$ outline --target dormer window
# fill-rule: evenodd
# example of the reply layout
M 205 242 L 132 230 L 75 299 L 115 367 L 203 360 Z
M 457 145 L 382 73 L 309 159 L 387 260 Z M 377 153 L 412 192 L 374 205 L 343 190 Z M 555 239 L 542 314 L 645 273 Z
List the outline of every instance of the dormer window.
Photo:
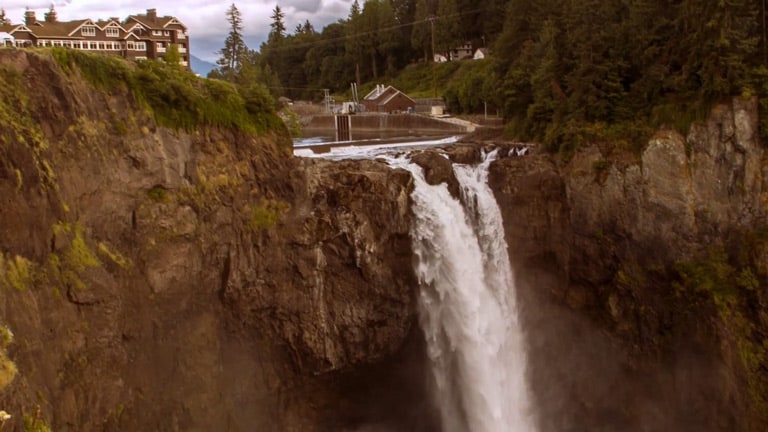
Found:
M 81 28 L 81 34 L 84 36 L 95 36 L 96 34 L 96 28 L 92 26 L 85 26 Z
M 115 27 L 107 27 L 105 31 L 107 37 L 119 37 L 119 29 Z
M 162 31 L 160 30 L 152 30 L 152 35 L 155 36 L 160 36 L 162 35 Z

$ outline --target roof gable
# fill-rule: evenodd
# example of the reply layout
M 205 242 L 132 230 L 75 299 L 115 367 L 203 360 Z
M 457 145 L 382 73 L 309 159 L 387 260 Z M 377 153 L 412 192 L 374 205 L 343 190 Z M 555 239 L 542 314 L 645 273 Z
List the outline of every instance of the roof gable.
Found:
M 132 38 L 133 39 L 137 41 L 141 39 L 140 38 L 132 32 L 128 32 L 121 38 L 124 40 L 128 40 Z
M 170 25 L 176 25 L 181 26 L 185 31 L 188 27 L 181 22 L 181 21 L 174 17 L 163 17 L 169 20 L 163 25 L 163 27 L 167 27 Z
M 390 94 L 399 91 L 390 85 L 386 87 L 382 85 L 378 85 L 373 90 L 364 97 L 364 100 L 375 101 L 385 97 Z
M 105 30 L 106 28 L 113 27 L 117 28 L 122 31 L 126 31 L 126 30 L 119 22 L 119 21 L 113 19 L 109 19 L 111 20 L 97 22 L 96 24 L 101 30 Z
M 0 31 L 4 31 L 12 35 L 13 33 L 18 32 L 28 32 L 33 34 L 34 36 L 34 32 L 24 24 L 14 24 L 16 25 L 5 26 L 1 28 L 0 27 Z
M 82 27 L 86 26 L 90 26 L 99 27 L 90 19 L 84 19 L 86 20 L 72 21 L 69 23 L 73 24 L 77 24 L 79 21 L 79 25 L 75 25 L 71 32 L 69 32 L 68 36 L 72 36 L 75 32 L 81 29 Z
M 92 23 L 90 19 L 79 20 L 64 22 L 51 22 L 39 23 L 40 25 L 35 28 L 33 34 L 38 37 L 51 38 L 55 37 L 64 38 L 72 38 L 74 32 L 89 22 Z
M 380 102 L 379 105 L 385 105 L 395 98 L 396 96 L 401 95 L 410 101 L 415 104 L 415 103 L 412 98 L 411 98 L 404 93 L 398 90 L 394 90 L 396 91 L 390 95 Z
M 133 21 L 137 23 L 142 26 L 143 29 L 149 29 L 153 28 L 152 24 L 148 18 L 144 15 L 132 15 L 128 17 L 126 21 Z
M 127 25 L 129 24 L 126 20 L 126 24 L 123 28 L 127 31 L 132 32 L 138 29 L 139 31 L 143 31 L 147 29 L 144 25 L 137 21 L 134 22 L 133 25 Z

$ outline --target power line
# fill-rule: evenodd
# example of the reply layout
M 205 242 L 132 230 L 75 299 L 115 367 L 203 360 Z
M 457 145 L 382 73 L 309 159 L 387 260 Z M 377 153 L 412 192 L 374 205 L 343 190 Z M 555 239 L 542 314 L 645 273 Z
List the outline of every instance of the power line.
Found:
M 434 15 L 421 20 L 417 20 L 407 23 L 402 23 L 391 26 L 369 31 L 341 36 L 333 38 L 297 43 L 281 46 L 269 46 L 270 50 L 275 51 L 303 48 L 318 45 L 343 41 L 354 38 L 378 34 L 382 32 L 388 32 L 419 24 L 433 23 L 441 19 L 456 18 L 496 8 L 478 8 L 472 10 L 460 12 L 453 14 L 441 16 Z M 316 33 L 318 36 L 322 33 Z

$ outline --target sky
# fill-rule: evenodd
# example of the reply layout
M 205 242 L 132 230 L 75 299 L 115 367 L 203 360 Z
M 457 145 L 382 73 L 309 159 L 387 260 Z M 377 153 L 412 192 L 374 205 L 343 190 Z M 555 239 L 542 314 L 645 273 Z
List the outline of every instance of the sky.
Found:
M 35 11 L 38 19 L 42 20 L 45 12 L 54 4 L 59 20 L 64 21 L 88 18 L 95 20 L 118 16 L 122 21 L 129 15 L 146 13 L 146 9 L 155 8 L 159 16 L 171 15 L 177 18 L 188 27 L 191 41 L 190 46 L 192 54 L 204 60 L 215 62 L 218 56 L 216 52 L 221 49 L 229 29 L 226 20 L 226 11 L 233 4 L 231 0 L 218 2 L 209 0 L 178 0 L 174 1 L 162 0 L 147 1 L 139 0 L 116 0 L 112 1 L 96 0 L 0 0 L 0 8 L 5 9 L 7 17 L 14 23 L 23 23 L 26 7 Z M 272 12 L 277 3 L 284 14 L 287 31 L 292 32 L 296 25 L 307 20 L 319 31 L 326 25 L 348 15 L 352 0 L 256 0 L 245 2 L 234 2 L 242 15 L 245 41 L 249 48 L 258 49 L 269 33 Z

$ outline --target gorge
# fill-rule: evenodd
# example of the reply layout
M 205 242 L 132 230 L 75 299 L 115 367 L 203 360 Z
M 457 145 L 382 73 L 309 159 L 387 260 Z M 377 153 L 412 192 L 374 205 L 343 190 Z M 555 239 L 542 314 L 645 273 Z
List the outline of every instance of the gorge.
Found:
M 53 430 L 393 431 L 494 430 L 487 415 L 461 417 L 452 429 L 430 395 L 431 368 L 428 359 L 434 350 L 419 326 L 420 281 L 430 269 L 414 269 L 420 252 L 410 237 L 420 223 L 415 190 L 435 186 L 448 202 L 467 204 L 468 165 L 487 170 L 487 184 L 499 209 L 512 270 L 508 277 L 498 268 L 488 274 L 514 280 L 520 322 L 528 349 L 526 376 L 533 422 L 539 431 L 761 431 L 768 426 L 766 360 L 766 288 L 767 264 L 765 154 L 757 136 L 757 105 L 753 99 L 738 99 L 717 105 L 706 122 L 694 125 L 686 136 L 662 129 L 636 154 L 605 143 L 584 144 L 567 158 L 533 150 L 523 158 L 509 154 L 515 144 L 487 141 L 418 152 L 410 159 L 424 171 L 424 179 L 379 160 L 332 161 L 291 157 L 290 139 L 280 127 L 255 135 L 224 127 L 171 128 L 163 125 L 124 87 L 98 89 L 83 71 L 69 73 L 45 53 L 0 52 L 2 76 L 0 198 L 0 320 L 16 335 L 7 352 L 19 373 L 0 395 L 0 408 L 14 415 L 6 429 L 23 430 L 23 414 L 49 423 Z M 485 367 L 481 390 L 514 388 Z M 489 231 L 478 245 L 501 240 L 499 232 Z M 456 398 L 483 399 L 469 394 L 445 393 L 457 404 Z M 511 294 L 497 289 L 476 301 Z M 499 158 L 483 160 L 483 153 L 495 150 Z M 476 368 L 482 360 L 474 357 L 465 364 Z

